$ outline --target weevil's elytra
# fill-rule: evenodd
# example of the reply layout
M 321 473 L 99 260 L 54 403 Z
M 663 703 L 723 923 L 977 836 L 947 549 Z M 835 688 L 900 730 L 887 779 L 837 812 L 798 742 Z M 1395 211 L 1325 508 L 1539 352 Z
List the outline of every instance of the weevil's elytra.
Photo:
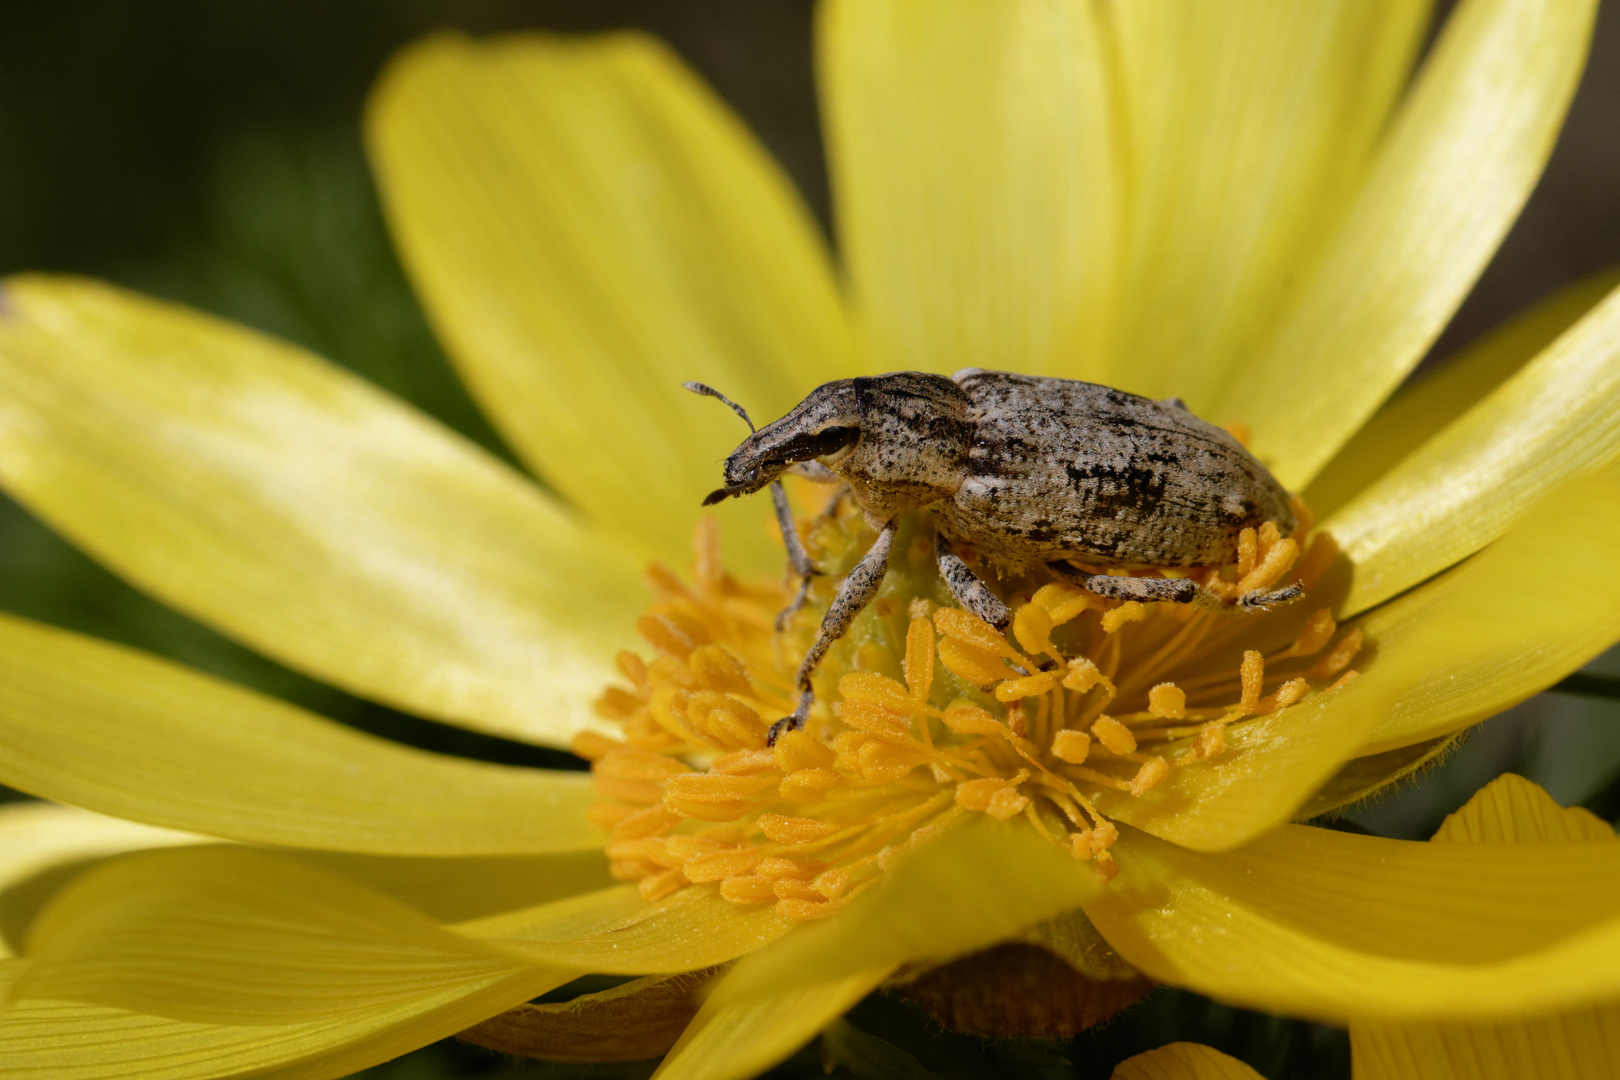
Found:
M 846 484 L 850 496 L 880 531 L 880 538 L 842 585 L 798 674 L 800 706 L 771 732 L 802 726 L 813 699 L 809 681 L 818 661 L 875 593 L 884 573 L 896 515 L 905 509 L 929 509 L 937 520 L 940 573 L 963 608 L 1005 630 L 1008 608 L 954 552 L 954 545 L 971 546 L 982 558 L 1011 569 L 1044 563 L 1102 596 L 1221 606 L 1225 603 L 1188 579 L 1099 575 L 1070 566 L 1181 568 L 1220 566 L 1236 559 L 1242 530 L 1273 522 L 1285 536 L 1297 526 L 1287 491 L 1230 433 L 1196 417 L 1178 400 L 1157 401 L 1087 382 L 965 368 L 950 378 L 917 371 L 824 383 L 784 417 L 753 432 L 724 462 L 725 486 L 707 496 L 705 505 L 773 485 L 789 469 L 828 469 Z M 1237 606 L 1256 610 L 1300 597 L 1297 585 L 1240 596 Z M 793 568 L 803 576 L 815 571 L 786 519 L 782 522 Z M 688 388 L 727 400 L 700 383 Z

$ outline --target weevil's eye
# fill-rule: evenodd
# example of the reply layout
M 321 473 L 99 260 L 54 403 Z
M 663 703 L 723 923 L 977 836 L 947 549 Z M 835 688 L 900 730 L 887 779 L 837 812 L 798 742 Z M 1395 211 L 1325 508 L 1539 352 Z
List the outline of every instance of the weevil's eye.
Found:
M 830 426 L 815 433 L 811 438 L 811 458 L 817 458 L 829 455 L 853 445 L 859 438 L 861 430 L 857 427 L 845 426 Z

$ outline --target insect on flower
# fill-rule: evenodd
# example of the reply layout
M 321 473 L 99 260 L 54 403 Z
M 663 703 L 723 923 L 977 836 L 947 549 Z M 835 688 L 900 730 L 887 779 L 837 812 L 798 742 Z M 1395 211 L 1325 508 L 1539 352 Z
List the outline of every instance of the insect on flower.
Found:
M 1303 583 L 1221 596 L 1188 577 L 1151 576 L 1165 569 L 1218 566 L 1237 557 L 1241 534 L 1270 522 L 1286 537 L 1297 525 L 1288 492 L 1232 434 L 1193 415 L 1178 398 L 1158 401 L 1091 383 L 969 368 L 948 377 L 922 372 L 899 372 L 823 383 L 783 418 L 757 430 L 743 409 L 706 384 L 685 383 L 686 388 L 729 404 L 754 430 L 723 465 L 726 485 L 705 497 L 704 506 L 770 486 L 790 565 L 802 581 L 797 597 L 778 623 L 801 607 L 816 568 L 799 542 L 780 477 L 791 470 L 818 479 L 836 479 L 880 533 L 841 585 L 795 678 L 800 697 L 796 710 L 773 726 L 770 739 L 803 726 L 815 697 L 810 678 L 827 651 L 872 599 L 884 578 L 901 510 L 929 509 L 935 517 L 935 549 L 940 575 L 962 607 L 1003 632 L 1012 622 L 1008 607 L 954 549 L 967 544 L 997 567 L 1045 566 L 1097 595 L 1120 600 L 1176 602 L 1253 611 L 1301 598 Z M 1095 567 L 1136 570 L 1123 575 L 1094 572 Z

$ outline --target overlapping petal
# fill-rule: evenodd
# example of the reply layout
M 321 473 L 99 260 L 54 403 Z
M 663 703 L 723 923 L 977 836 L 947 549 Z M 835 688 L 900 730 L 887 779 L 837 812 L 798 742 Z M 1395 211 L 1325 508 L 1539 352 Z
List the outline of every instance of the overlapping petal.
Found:
M 112 818 L 75 808 L 37 802 L 25 802 L 0 806 L 0 836 L 5 837 L 0 849 L 0 959 L 13 955 L 21 943 L 22 933 L 33 913 L 65 875 L 89 861 L 122 852 L 199 842 L 201 837 Z
M 601 848 L 603 834 L 583 817 L 595 797 L 587 775 L 484 764 L 427 753 L 348 729 L 284 703 L 133 650 L 0 615 L 0 782 L 41 796 L 141 822 L 260 843 L 343 851 L 419 855 L 497 855 Z
M 1355 568 L 1350 591 L 1342 609 L 1348 614 L 1360 611 L 1459 561 L 1495 539 L 1544 491 L 1568 477 L 1608 464 L 1620 452 L 1620 291 L 1614 292 L 1537 358 L 1399 464 L 1323 524 L 1339 542 Z
M 1552 1010 L 1620 996 L 1620 845 L 1433 845 L 1367 837 L 1302 826 L 1283 826 L 1246 847 L 1210 856 L 1137 833 L 1122 838 L 1115 849 L 1122 871 L 1103 898 L 1087 905 L 1086 912 L 1121 956 L 1151 977 L 1260 1010 L 1341 1022 L 1351 1019 L 1489 1018 Z
M 1512 1019 L 1494 1023 L 1350 1023 L 1354 1074 L 1357 1080 L 1398 1080 L 1419 1075 L 1427 1080 L 1505 1080 L 1544 1075 L 1579 1080 L 1607 1078 L 1620 1068 L 1620 1005 L 1610 1003 L 1548 1015 Z M 1545 844 L 1616 843 L 1615 829 L 1582 808 L 1561 809 L 1541 788 L 1509 773 L 1480 790 L 1462 809 L 1448 818 L 1434 838 L 1435 842 Z
M 1404 387 L 1356 433 L 1303 494 L 1308 505 L 1321 520 L 1331 519 L 1339 509 L 1502 385 L 1591 310 L 1620 283 L 1620 269 L 1593 274 L 1559 290 L 1513 318 Z
M 815 1036 L 822 1027 L 843 1013 L 880 984 L 893 968 L 879 965 L 828 981 L 796 986 L 749 999 L 708 1000 L 654 1075 L 661 1080 L 745 1080 L 787 1057 Z
M 313 1078 L 337 1077 L 436 1039 L 569 979 L 572 973 L 534 967 L 495 948 L 442 929 L 407 907 L 339 877 L 242 847 L 216 845 L 135 854 L 88 871 L 59 893 L 31 929 L 30 959 L 16 969 L 0 1034 L 0 1076 L 200 1078 L 277 1067 L 279 1075 Z
M 679 384 L 694 379 L 712 383 L 767 420 L 783 413 L 822 380 L 857 373 L 827 253 L 790 182 L 736 118 L 663 45 L 637 34 L 585 39 L 526 36 L 479 43 L 441 35 L 404 52 L 384 77 L 371 104 L 367 135 L 396 240 L 433 322 L 479 401 L 514 448 L 558 490 L 635 549 L 684 564 L 701 497 L 720 483 L 718 464 L 745 432 L 719 405 L 686 395 Z M 738 508 L 729 540 L 736 562 L 755 570 L 780 566 L 756 509 Z
M 1104 23 L 1116 44 L 1115 116 L 1119 117 L 1129 194 L 1122 208 L 1129 221 L 1117 274 L 1117 336 L 1101 381 L 1156 397 L 1181 396 L 1197 411 L 1210 406 L 1235 367 L 1246 362 L 1364 179 L 1370 150 L 1407 78 L 1431 8 L 1425 0 L 1319 0 L 1313 3 L 1174 1 L 1109 5 Z
M 1410 91 L 1379 140 L 1365 180 L 1321 254 L 1293 287 L 1293 301 L 1274 314 L 1274 330 L 1211 404 L 1216 419 L 1244 421 L 1254 430 L 1253 449 L 1291 490 L 1304 487 L 1420 359 L 1455 310 L 1514 219 L 1544 166 L 1583 65 L 1596 5 L 1590 0 L 1465 0 L 1454 12 Z
M 1113 272 L 1126 206 L 1111 109 L 1106 35 L 1090 5 L 1064 0 L 1013 4 L 984 0 L 941 6 L 920 0 L 831 0 L 819 11 L 818 59 L 840 241 L 857 307 L 879 370 L 909 369 L 945 372 L 968 366 L 1083 377 L 1100 373 L 1117 285 Z
M 1525 698 L 1579 667 L 1620 636 L 1620 566 L 1612 557 L 1614 537 L 1620 534 L 1620 476 L 1611 472 L 1571 482 L 1546 495 L 1498 542 L 1453 572 L 1385 605 L 1357 622 L 1371 644 L 1371 656 L 1358 661 L 1359 677 L 1348 685 L 1313 697 L 1278 713 L 1233 726 L 1228 735 L 1229 752 L 1214 760 L 1174 771 L 1161 786 L 1141 797 L 1105 791 L 1096 796 L 1101 811 L 1173 842 L 1201 850 L 1216 850 L 1241 844 L 1289 818 L 1346 759 L 1423 742 L 1457 730 Z M 1581 567 L 1581 585 L 1527 597 L 1515 584 L 1543 576 L 1549 566 Z
M 474 447 L 360 381 L 290 346 L 190 311 L 89 282 L 36 276 L 7 280 L 0 317 L 0 483 L 67 537 L 140 587 L 274 658 L 364 696 L 506 735 L 559 745 L 593 719 L 590 709 L 640 603 L 636 567 L 519 477 Z
M 831 983 L 869 968 L 963 955 L 1014 936 L 1017 932 L 1077 908 L 1101 892 L 1102 880 L 1095 870 L 1026 829 L 963 828 L 924 845 L 887 874 L 879 885 L 829 922 L 803 927 L 776 945 L 740 962 L 713 993 L 716 1003 L 737 1003 L 812 982 Z

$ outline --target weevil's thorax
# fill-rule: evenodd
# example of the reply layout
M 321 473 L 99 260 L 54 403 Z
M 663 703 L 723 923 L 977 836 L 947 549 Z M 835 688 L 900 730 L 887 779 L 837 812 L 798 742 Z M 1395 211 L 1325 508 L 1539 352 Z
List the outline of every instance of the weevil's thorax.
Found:
M 854 501 L 875 521 L 889 520 L 898 510 L 926 506 L 952 497 L 962 484 L 972 440 L 971 403 L 960 387 L 944 376 L 915 372 L 901 372 L 852 380 L 860 415 L 860 438 L 843 456 L 825 462 L 850 485 Z

